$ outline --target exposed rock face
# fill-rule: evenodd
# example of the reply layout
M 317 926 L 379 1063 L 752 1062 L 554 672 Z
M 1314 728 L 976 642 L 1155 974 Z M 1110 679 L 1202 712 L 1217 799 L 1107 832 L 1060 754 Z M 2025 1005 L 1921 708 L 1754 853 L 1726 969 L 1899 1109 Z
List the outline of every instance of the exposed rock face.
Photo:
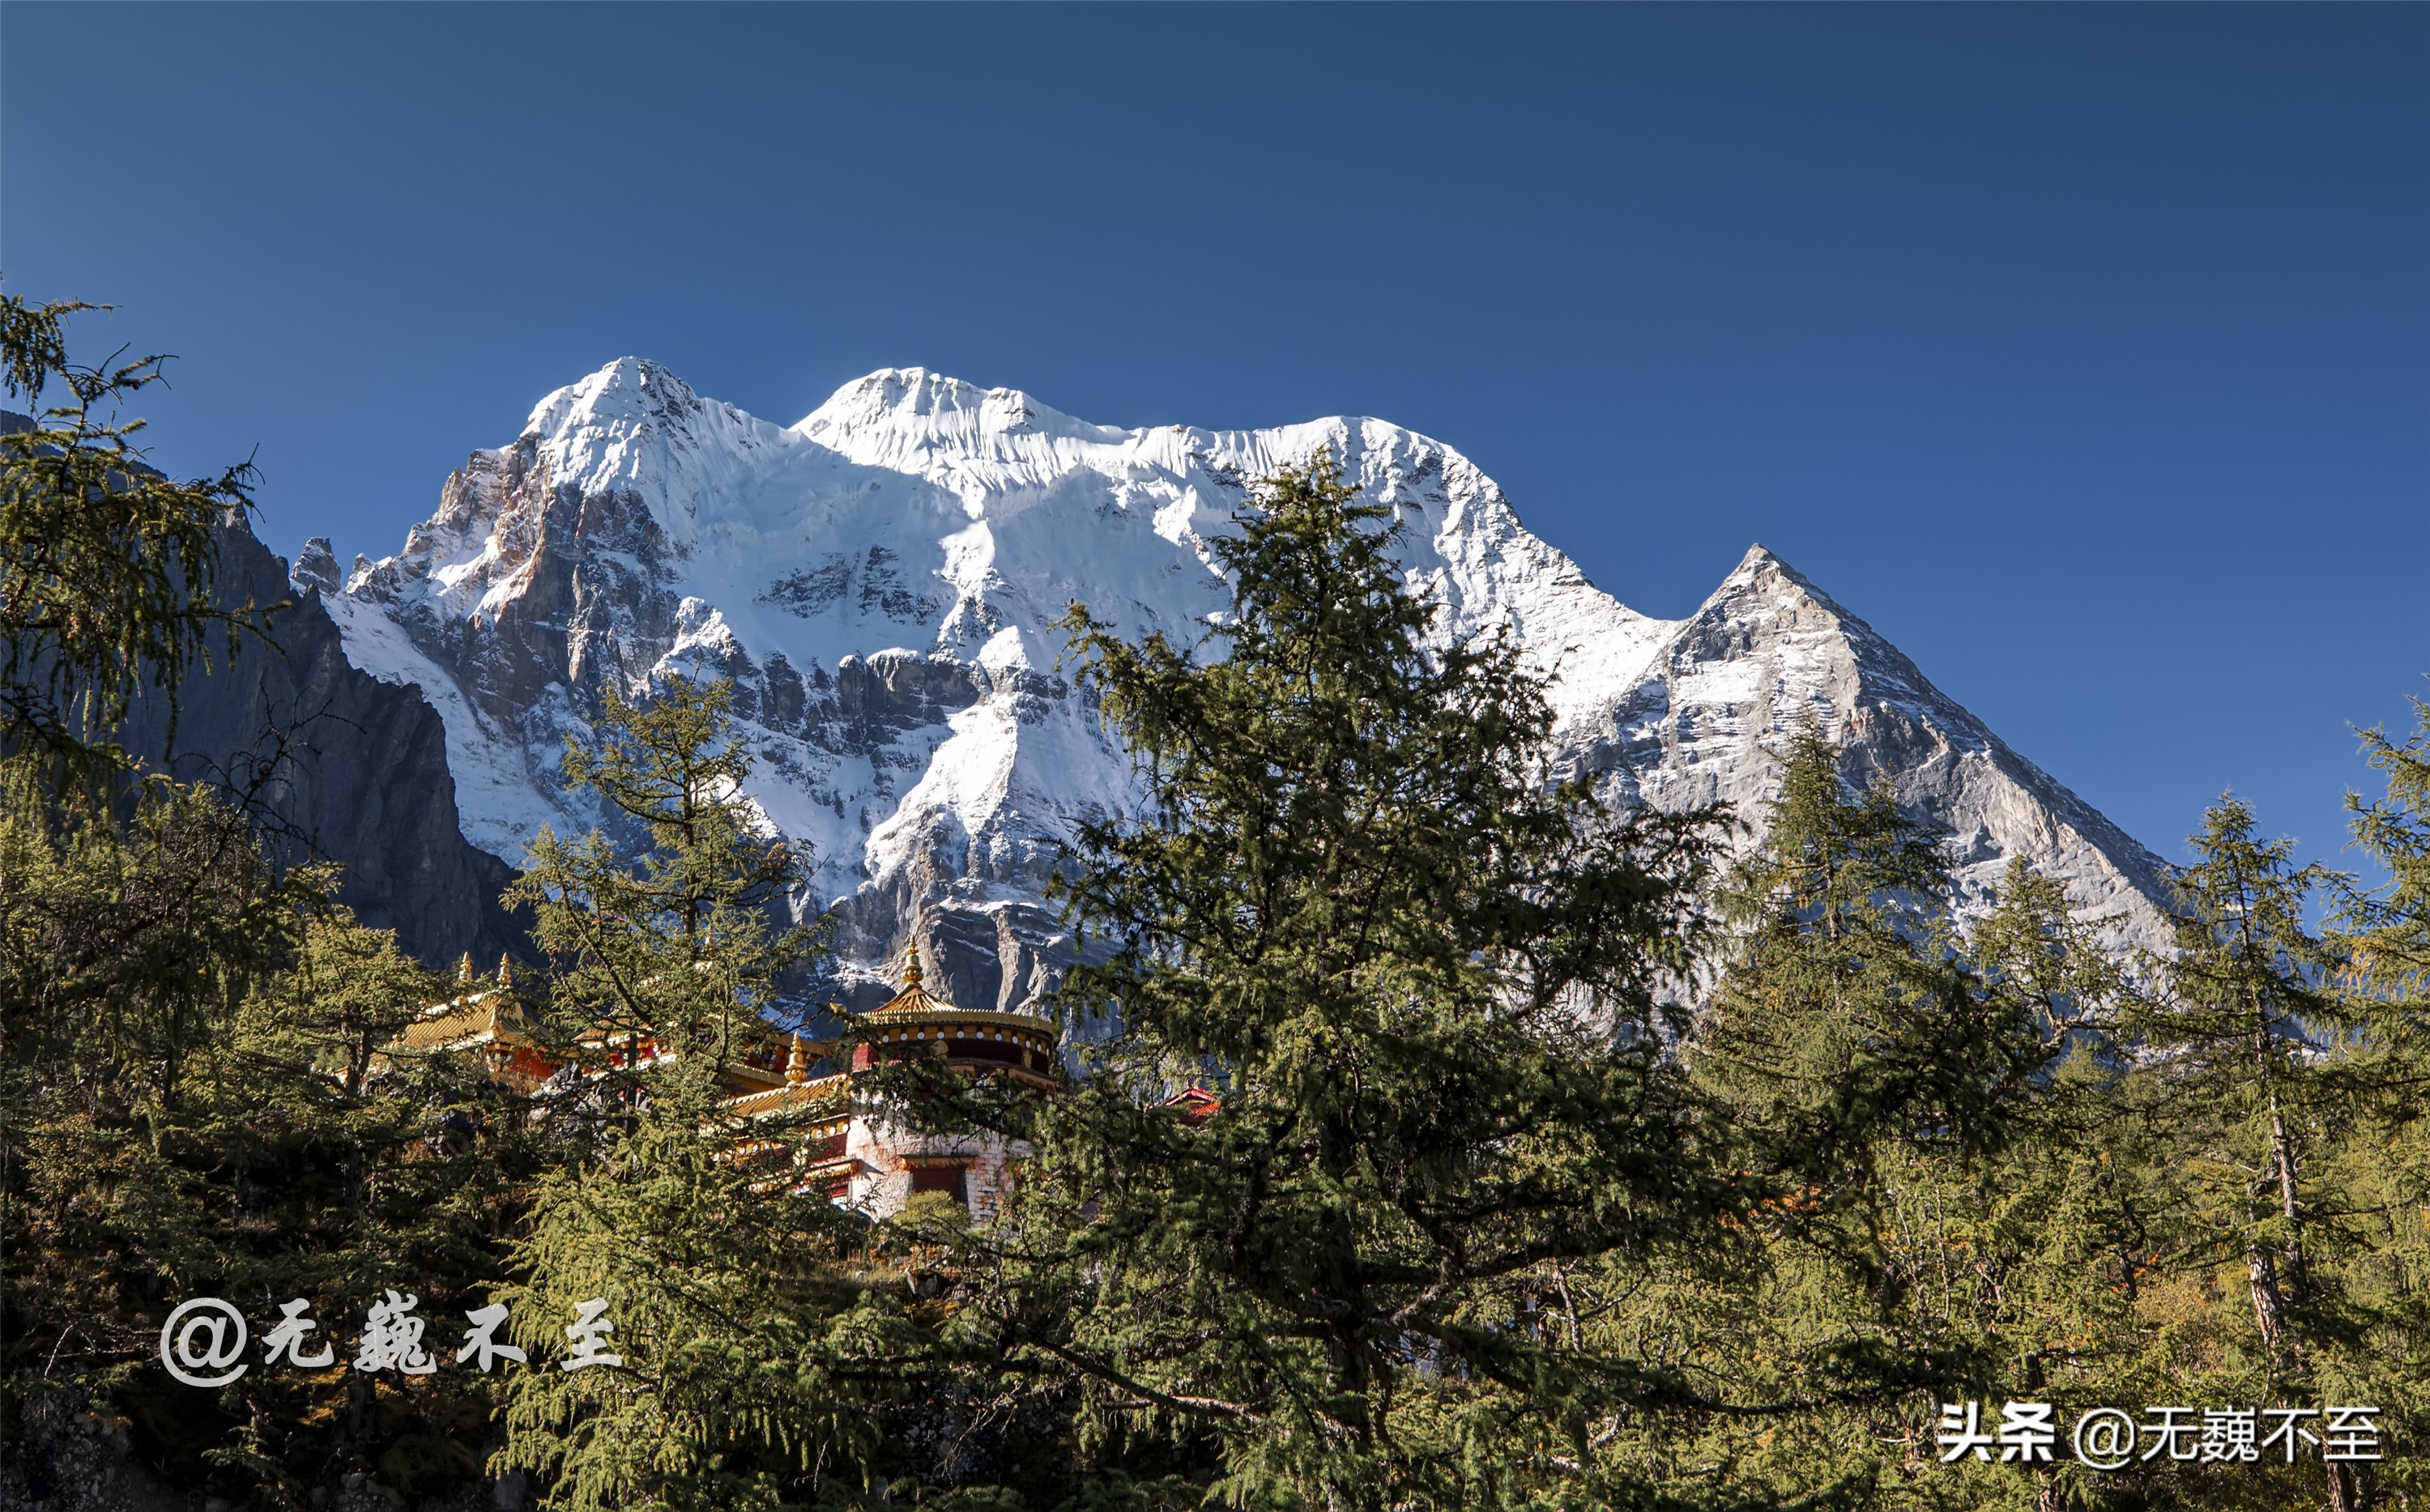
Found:
M 2155 905 L 2167 894 L 2160 859 L 2000 740 L 1973 716 L 1937 690 L 1906 656 L 1771 553 L 1756 545 L 1703 606 L 1674 628 L 1640 681 L 1615 704 L 1607 723 L 1572 726 L 1583 767 L 1600 773 L 1608 802 L 1674 809 L 1719 800 L 1754 820 L 1778 789 L 1777 752 L 1788 735 L 1808 717 L 1846 745 L 1841 772 L 1858 786 L 1887 776 L 1904 807 L 1949 832 L 1962 914 L 1987 907 L 2012 856 L 2066 881 L 2080 916 L 2097 922 L 2112 945 L 2164 949 L 2170 936 Z
M 1070 947 L 1042 894 L 1065 844 L 1088 818 L 1143 809 L 1130 764 L 1060 668 L 1053 622 L 1074 599 L 1123 632 L 1194 641 L 1226 597 L 1205 543 L 1248 505 L 1251 481 L 1327 447 L 1369 497 L 1394 508 L 1409 581 L 1436 595 L 1449 637 L 1508 627 L 1555 683 L 1560 739 L 1618 803 L 1672 806 L 1725 798 L 1755 819 L 1778 780 L 1773 754 L 1805 717 L 1850 741 L 1849 774 L 1888 773 L 1907 805 L 1953 832 L 1971 906 L 2014 856 L 2066 880 L 2074 900 L 2120 940 L 2159 941 L 2157 859 L 2006 747 L 1862 623 L 1760 548 L 1688 620 L 1657 622 L 1602 594 L 1567 557 L 1526 532 L 1494 484 L 1452 448 L 1376 420 L 1337 419 L 1270 431 L 1123 430 L 1078 422 L 1012 390 L 985 390 L 916 369 L 886 371 L 849 385 L 799 424 L 782 428 L 698 395 L 657 366 L 627 357 L 543 400 L 511 446 L 474 454 L 398 555 L 339 572 L 324 542 L 299 557 L 294 581 L 327 606 L 353 662 L 387 683 L 419 686 L 441 716 L 465 837 L 498 857 L 517 857 L 541 824 L 585 829 L 604 817 L 560 777 L 564 739 L 584 738 L 608 693 L 634 698 L 671 673 L 730 675 L 759 766 L 746 790 L 767 822 L 817 858 L 803 909 L 835 908 L 848 987 L 874 999 L 915 933 L 957 1003 L 1014 1008 L 1048 987 Z
M 129 749 L 186 779 L 208 778 L 249 787 L 256 763 L 272 763 L 258 795 L 267 813 L 313 854 L 344 863 L 341 896 L 366 924 L 397 930 L 401 947 L 433 964 L 450 963 L 468 951 L 485 964 L 507 953 L 528 958 L 531 945 L 497 901 L 512 869 L 465 840 L 459 829 L 442 723 L 417 690 L 377 680 L 353 667 L 318 594 L 335 577 L 325 541 L 314 541 L 299 558 L 292 582 L 286 565 L 240 524 L 221 532 L 222 565 L 215 598 L 225 606 L 294 600 L 274 622 L 275 645 L 246 644 L 232 664 L 215 655 L 211 671 L 191 676 L 181 689 L 174 748 L 164 749 L 168 708 L 157 695 L 146 699 L 127 729 Z
M 460 828 L 441 719 L 416 689 L 380 681 L 356 670 L 320 597 L 341 580 L 325 539 L 308 541 L 291 572 L 240 522 L 218 531 L 221 564 L 213 600 L 225 609 L 293 601 L 275 621 L 272 643 L 247 642 L 232 665 L 214 645 L 210 669 L 196 669 L 179 690 L 173 747 L 169 704 L 148 689 L 134 708 L 121 742 L 146 764 L 187 780 L 209 780 L 250 790 L 266 822 L 288 838 L 287 849 L 345 865 L 341 896 L 368 926 L 395 929 L 402 948 L 435 966 L 456 961 L 468 952 L 485 964 L 504 954 L 532 958 L 526 931 L 498 902 L 513 869 L 466 840 Z M 34 424 L 26 415 L 0 410 L 0 432 L 21 432 Z

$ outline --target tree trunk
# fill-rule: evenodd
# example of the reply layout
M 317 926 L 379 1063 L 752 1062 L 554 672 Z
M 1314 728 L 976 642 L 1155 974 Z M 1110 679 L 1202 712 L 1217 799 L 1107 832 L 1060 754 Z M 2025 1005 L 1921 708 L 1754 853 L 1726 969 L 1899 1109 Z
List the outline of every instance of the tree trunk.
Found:
M 2245 1250 L 2252 1296 L 2265 1354 L 2274 1373 L 2281 1367 L 2284 1328 L 2284 1304 L 2276 1277 L 2274 1261 L 2268 1250 L 2255 1239 L 2248 1239 Z
M 2303 1299 L 2305 1287 L 2305 1258 L 2298 1222 L 2295 1157 L 2282 1110 L 2273 1088 L 2270 1100 L 2273 1158 L 2276 1166 L 2282 1213 L 2288 1226 L 2286 1248 L 2288 1266 L 2287 1285 L 2299 1304 Z

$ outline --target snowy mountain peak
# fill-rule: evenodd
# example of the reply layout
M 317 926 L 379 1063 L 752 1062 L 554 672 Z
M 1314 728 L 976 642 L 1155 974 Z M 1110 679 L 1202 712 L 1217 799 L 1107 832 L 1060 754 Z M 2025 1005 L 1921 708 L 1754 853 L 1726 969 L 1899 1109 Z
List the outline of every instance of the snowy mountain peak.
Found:
M 1778 570 L 1802 582 L 1803 578 L 1788 567 L 1785 561 L 1759 541 L 1751 544 L 1731 575 L 1758 572 L 1768 567 Z
M 1828 596 L 1808 578 L 1760 542 L 1752 543 L 1742 557 L 1711 596 L 1714 601 L 1751 591 L 1769 594 L 1800 594 L 1829 605 Z
M 639 357 L 627 356 L 615 359 L 574 383 L 550 392 L 534 407 L 524 427 L 526 433 L 548 436 L 576 418 L 601 424 L 697 406 L 699 397 L 683 380 L 656 362 Z
M 947 453 L 960 458 L 1006 463 L 1016 469 L 1053 468 L 1052 458 L 1071 446 L 1121 446 L 1134 440 L 1134 432 L 1081 422 L 1014 389 L 986 389 L 920 367 L 884 369 L 841 386 L 824 404 L 791 427 L 793 434 L 833 446 L 858 459 L 899 467 L 924 454 Z M 951 483 L 951 468 L 934 472 L 939 481 Z
M 853 381 L 793 427 L 779 427 L 697 393 L 657 364 L 625 357 L 543 399 L 514 445 L 473 454 L 399 556 L 359 565 L 325 601 L 358 667 L 423 688 L 443 718 L 465 837 L 513 862 L 543 822 L 568 832 L 612 821 L 562 783 L 558 757 L 612 692 L 633 698 L 675 673 L 726 675 L 759 764 L 746 789 L 769 823 L 816 860 L 809 906 L 838 907 L 845 955 L 873 984 L 914 935 L 942 962 L 957 1002 L 1017 1005 L 1047 984 L 1065 946 L 1043 889 L 1080 823 L 1143 805 L 1132 764 L 1058 664 L 1055 621 L 1074 599 L 1130 637 L 1153 630 L 1193 644 L 1225 597 L 1207 540 L 1230 530 L 1258 481 L 1326 446 L 1366 495 L 1395 509 L 1406 578 L 1440 602 L 1451 636 L 1507 628 L 1554 684 L 1558 738 L 1617 806 L 1728 800 L 1757 818 L 1782 733 L 1809 716 L 1864 747 L 1860 761 L 1900 774 L 1919 809 L 1971 836 L 1970 876 L 1987 875 L 2011 855 L 2033 856 L 2128 924 L 2154 914 L 2149 856 L 1995 740 L 1876 635 L 1758 545 L 1689 619 L 1656 621 L 1600 592 L 1573 560 L 1527 531 L 1493 480 L 1450 446 L 1380 420 L 1340 417 L 1258 431 L 1096 426 L 1008 389 L 985 389 L 920 368 L 886 369 Z
M 1744 645 L 1766 634 L 1798 633 L 1838 649 L 1887 642 L 1777 555 L 1758 543 L 1751 546 L 1739 562 L 1678 630 L 1680 638 L 1706 646 Z
M 544 398 L 533 408 L 521 438 L 555 485 L 587 496 L 624 495 L 638 501 L 657 522 L 674 550 L 687 551 L 697 538 L 696 521 L 703 503 L 715 500 L 756 465 L 757 454 L 783 447 L 794 440 L 781 429 L 724 403 L 704 399 L 674 374 L 648 359 L 625 356 Z
M 1027 396 L 1011 390 L 983 390 L 974 385 L 919 366 L 882 369 L 841 386 L 828 400 L 792 428 L 805 433 L 887 424 L 953 423 L 963 415 L 986 415 L 1000 426 L 1031 403 Z

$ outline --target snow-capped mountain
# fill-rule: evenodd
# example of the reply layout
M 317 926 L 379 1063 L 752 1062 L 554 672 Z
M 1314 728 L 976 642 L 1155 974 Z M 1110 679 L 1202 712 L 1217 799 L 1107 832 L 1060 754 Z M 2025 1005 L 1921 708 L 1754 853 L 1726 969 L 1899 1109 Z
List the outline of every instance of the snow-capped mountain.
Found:
M 1754 818 L 1776 773 L 1769 748 L 1810 712 L 1851 741 L 1851 774 L 1888 772 L 1906 801 L 1955 832 L 1969 894 L 1978 900 L 2013 855 L 2067 879 L 2076 902 L 2122 939 L 2158 942 L 2158 861 L 1939 692 L 1889 644 L 1760 547 L 1686 621 L 1649 619 L 1598 590 L 1568 557 L 1527 532 L 1494 483 L 1451 447 L 1379 420 L 1337 418 L 1272 430 L 1123 429 L 1084 423 L 1010 390 L 984 390 L 919 369 L 886 370 L 847 385 L 799 424 L 782 427 L 697 394 L 662 367 L 627 357 L 542 399 L 510 446 L 474 453 L 398 554 L 341 572 L 323 540 L 310 543 L 293 570 L 341 626 L 349 660 L 382 679 L 418 684 L 443 719 L 460 822 L 470 841 L 513 862 L 543 823 L 579 831 L 602 817 L 560 782 L 560 753 L 613 689 L 630 697 L 673 670 L 730 674 L 760 761 L 748 791 L 769 822 L 815 855 L 813 906 L 840 905 L 848 969 L 874 983 L 916 934 L 958 1002 L 1014 1005 L 1047 984 L 1060 936 L 1040 895 L 1059 845 L 1087 815 L 1138 810 L 1130 766 L 1057 665 L 1063 640 L 1048 627 L 1075 598 L 1125 631 L 1190 640 L 1225 595 L 1206 546 L 1246 505 L 1252 482 L 1323 446 L 1405 524 L 1405 568 L 1446 606 L 1453 634 L 1506 624 L 1552 674 L 1562 739 L 1620 802 L 1671 805 L 1723 796 Z

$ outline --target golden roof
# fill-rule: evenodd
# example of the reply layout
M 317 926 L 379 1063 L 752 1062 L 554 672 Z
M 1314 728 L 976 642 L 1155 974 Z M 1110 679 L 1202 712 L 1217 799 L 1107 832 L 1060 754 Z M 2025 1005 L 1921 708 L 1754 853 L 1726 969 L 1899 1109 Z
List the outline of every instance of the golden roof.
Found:
M 1040 1015 L 962 1007 L 925 990 L 916 943 L 907 950 L 902 989 L 885 1004 L 859 1016 L 865 1022 L 888 1025 L 950 1023 L 1023 1030 L 1054 1038 L 1056 1031 L 1052 1021 Z
M 721 1105 L 724 1112 L 743 1117 L 766 1117 L 821 1104 L 835 1103 L 842 1105 L 836 1109 L 839 1115 L 847 1111 L 851 1077 L 841 1072 L 811 1080 L 790 1082 L 766 1090 L 726 1098 Z
M 545 1080 L 539 1067 L 555 1068 L 555 1058 L 532 1038 L 520 1002 L 511 989 L 511 966 L 502 957 L 495 987 L 477 989 L 430 1006 L 382 1049 L 387 1052 L 424 1053 L 498 1047 L 515 1052 L 517 1064 L 535 1056 L 532 1080 Z M 1053 1021 L 1040 1015 L 961 1007 L 926 990 L 915 944 L 907 954 L 903 989 L 882 1005 L 857 1017 L 876 1028 L 875 1041 L 988 1039 L 1031 1041 L 1033 1048 L 1052 1055 L 1058 1034 Z M 724 1068 L 732 1092 L 724 1101 L 728 1110 L 757 1117 L 848 1097 L 850 1074 L 844 1072 L 812 1079 L 807 1072 L 814 1060 L 837 1050 L 833 1041 L 810 1041 L 796 1033 L 782 1071 L 736 1058 Z M 582 1038 L 594 1046 L 609 1047 L 616 1035 L 596 1029 Z M 1023 1080 L 1044 1081 L 1025 1065 L 1005 1068 Z M 473 982 L 469 955 L 459 969 L 459 982 L 470 988 Z
M 426 1051 L 468 1048 L 487 1043 L 530 1044 L 520 1004 L 508 993 L 478 992 L 434 1005 L 420 1020 L 405 1028 L 390 1044 L 408 1050 Z

